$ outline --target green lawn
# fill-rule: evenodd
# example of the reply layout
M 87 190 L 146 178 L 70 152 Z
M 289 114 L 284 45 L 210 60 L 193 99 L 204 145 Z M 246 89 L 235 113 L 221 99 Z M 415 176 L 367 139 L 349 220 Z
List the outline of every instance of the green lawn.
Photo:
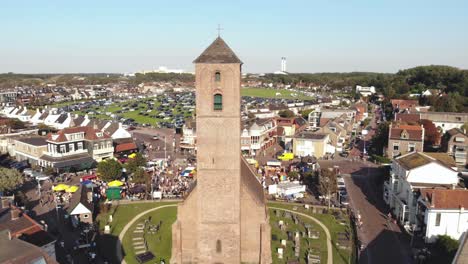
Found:
M 143 222 L 151 216 L 151 224 L 156 225 L 162 221 L 161 230 L 155 234 L 150 234 L 146 228 L 144 237 L 149 250 L 156 256 L 156 260 L 163 260 L 168 264 L 171 256 L 172 242 L 172 224 L 176 221 L 177 209 L 176 207 L 167 207 L 144 215 L 139 221 L 135 222 L 127 232 L 123 239 L 123 248 L 126 262 L 129 264 L 138 263 L 134 256 L 136 251 L 133 247 L 133 238 L 138 236 L 133 233 L 139 223 L 145 223 Z
M 305 95 L 301 93 L 297 93 L 296 92 L 297 96 L 292 96 L 293 92 L 286 90 L 273 89 L 261 88 L 242 88 L 241 91 L 241 95 L 243 96 L 247 96 L 265 98 L 289 99 L 309 100 L 313 100 L 313 98 L 311 97 L 305 96 Z M 275 94 L 279 93 L 282 95 L 277 95 Z
M 99 224 L 99 230 L 103 230 L 108 221 L 109 215 L 113 214 L 113 220 L 110 224 L 111 228 L 111 234 L 103 239 L 100 246 L 101 253 L 112 262 L 116 262 L 115 250 L 117 238 L 126 224 L 130 222 L 135 216 L 144 211 L 164 205 L 177 204 L 174 202 L 162 202 L 140 203 L 136 202 L 134 203 L 114 206 L 107 212 L 99 214 L 96 220 Z M 163 223 L 161 231 L 156 235 L 148 235 L 147 238 L 149 249 L 158 257 L 163 257 L 168 260 L 170 257 L 172 244 L 171 227 L 176 218 L 176 207 L 169 207 L 148 213 L 141 218 L 142 221 L 151 215 L 153 224 L 159 223 L 160 219 Z M 123 252 L 127 263 L 136 263 L 134 251 L 131 242 L 131 236 L 135 227 L 140 221 L 136 221 L 134 225 L 128 230 L 123 240 Z M 160 243 L 160 239 L 166 243 Z

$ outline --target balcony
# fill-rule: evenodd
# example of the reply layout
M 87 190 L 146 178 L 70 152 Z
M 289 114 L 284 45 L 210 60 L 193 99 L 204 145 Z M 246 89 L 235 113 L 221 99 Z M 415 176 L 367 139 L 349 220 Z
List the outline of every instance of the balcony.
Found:
M 88 152 L 87 149 L 80 149 L 82 150 L 78 150 L 67 152 L 62 153 L 50 152 L 44 152 L 44 156 L 45 155 L 58 158 L 65 157 L 78 154 L 86 153 Z

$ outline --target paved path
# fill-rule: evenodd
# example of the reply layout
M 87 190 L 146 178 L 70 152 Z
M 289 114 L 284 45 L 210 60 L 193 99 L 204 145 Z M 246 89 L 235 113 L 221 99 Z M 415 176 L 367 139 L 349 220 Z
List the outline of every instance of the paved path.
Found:
M 359 211 L 362 217 L 362 227 L 358 229 L 358 236 L 363 244 L 364 248 L 360 255 L 359 263 L 364 264 L 378 263 L 385 264 L 401 263 L 406 264 L 412 263 L 409 241 L 406 239 L 404 234 L 396 224 L 387 222 L 386 214 L 387 210 L 382 197 L 382 193 L 379 188 L 373 184 L 375 175 L 373 174 L 354 174 L 351 176 L 344 177 L 349 197 L 351 207 L 355 213 Z
M 333 254 L 332 249 L 331 236 L 329 231 L 327 227 L 321 222 L 315 218 L 309 215 L 295 211 L 282 208 L 274 207 L 267 207 L 270 209 L 281 210 L 296 214 L 304 217 L 314 221 L 319 225 L 320 225 L 325 232 L 326 233 L 327 241 L 327 264 L 333 264 Z
M 155 211 L 164 208 L 177 206 L 177 204 L 173 204 L 171 205 L 165 205 L 147 210 L 142 212 L 134 217 L 130 222 L 125 225 L 122 231 L 119 235 L 117 244 L 116 246 L 117 258 L 120 259 L 122 264 L 126 264 L 122 252 L 122 247 L 121 242 L 129 228 L 140 218 L 147 213 Z M 321 222 L 315 218 L 306 214 L 295 211 L 282 208 L 272 207 L 267 207 L 271 209 L 287 211 L 307 218 L 314 221 L 321 226 L 324 230 L 326 234 L 327 240 L 327 264 L 333 264 L 333 256 L 331 240 L 331 236 L 329 231 L 327 227 Z
M 140 218 L 146 214 L 157 210 L 169 207 L 175 207 L 178 205 L 176 204 L 173 204 L 169 205 L 165 205 L 150 209 L 142 212 L 134 217 L 131 221 L 126 224 L 119 235 L 118 240 L 116 244 L 116 249 L 117 259 L 120 259 L 122 264 L 126 264 L 126 262 L 124 259 L 122 251 L 122 246 L 121 242 L 129 228 Z

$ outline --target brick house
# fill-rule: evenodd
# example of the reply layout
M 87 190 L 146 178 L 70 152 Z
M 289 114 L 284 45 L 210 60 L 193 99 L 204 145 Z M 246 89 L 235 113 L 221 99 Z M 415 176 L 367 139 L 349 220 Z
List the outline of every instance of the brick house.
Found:
M 391 102 L 393 109 L 395 113 L 403 112 L 403 111 L 412 109 L 415 107 L 419 106 L 419 102 L 416 100 L 408 100 L 396 99 L 392 99 Z
M 94 161 L 99 162 L 105 159 L 113 157 L 114 149 L 112 142 L 112 138 L 96 128 L 90 127 L 75 127 L 73 128 L 66 128 L 59 131 L 55 134 L 49 134 L 47 138 L 47 151 L 41 158 L 41 166 L 45 167 L 50 166 L 57 170 L 67 169 L 73 167 L 79 170 L 89 168 Z
M 396 123 L 392 123 L 389 127 L 388 145 L 387 154 L 388 158 L 393 158 L 407 153 L 416 151 L 421 152 L 423 151 L 424 141 L 424 129 L 422 125 L 411 125 Z

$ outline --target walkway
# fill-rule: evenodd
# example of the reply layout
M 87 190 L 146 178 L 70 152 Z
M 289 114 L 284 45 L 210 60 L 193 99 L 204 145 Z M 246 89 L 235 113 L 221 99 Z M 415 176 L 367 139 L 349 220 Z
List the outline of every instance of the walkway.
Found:
M 123 257 L 122 251 L 122 247 L 121 242 L 129 228 L 140 218 L 146 214 L 157 210 L 169 207 L 174 207 L 178 204 L 173 204 L 171 205 L 166 205 L 150 209 L 143 212 L 137 215 L 128 223 L 124 227 L 118 238 L 119 238 L 116 246 L 117 258 L 120 259 L 122 264 L 127 264 Z M 309 215 L 295 211 L 282 208 L 274 207 L 267 207 L 270 209 L 281 210 L 296 214 L 314 221 L 315 222 L 322 227 L 325 232 L 327 239 L 327 264 L 333 264 L 333 254 L 332 249 L 331 236 L 329 231 L 327 227 L 321 222 L 315 218 Z
M 309 215 L 295 211 L 282 208 L 274 207 L 267 207 L 270 209 L 281 210 L 296 214 L 314 221 L 315 222 L 322 227 L 322 228 L 325 232 L 327 239 L 327 264 L 333 264 L 333 254 L 332 249 L 331 236 L 329 231 L 327 227 L 321 222 L 315 218 Z
M 175 207 L 178 205 L 176 204 L 173 204 L 169 205 L 165 205 L 150 209 L 142 212 L 134 217 L 131 221 L 126 224 L 119 235 L 118 240 L 116 245 L 116 249 L 117 259 L 120 259 L 122 264 L 126 264 L 126 262 L 124 259 L 122 251 L 122 241 L 126 233 L 131 226 L 140 218 L 146 214 L 157 210 L 169 207 Z

